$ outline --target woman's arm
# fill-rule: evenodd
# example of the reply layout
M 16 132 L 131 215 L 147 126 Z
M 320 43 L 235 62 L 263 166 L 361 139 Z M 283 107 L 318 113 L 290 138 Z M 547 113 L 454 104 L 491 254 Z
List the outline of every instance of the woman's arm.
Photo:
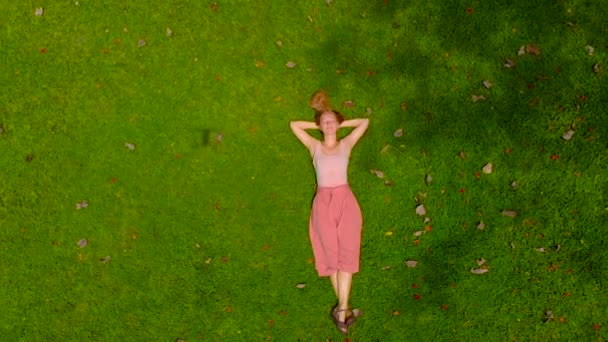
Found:
M 347 142 L 352 146 L 354 146 L 366 131 L 369 125 L 369 119 L 365 118 L 346 120 L 341 123 L 340 128 L 347 127 L 354 127 L 353 131 L 343 139 Z
M 318 140 L 309 135 L 305 130 L 308 129 L 320 129 L 315 122 L 301 121 L 290 121 L 290 127 L 295 136 L 310 150 L 312 150 L 315 144 Z

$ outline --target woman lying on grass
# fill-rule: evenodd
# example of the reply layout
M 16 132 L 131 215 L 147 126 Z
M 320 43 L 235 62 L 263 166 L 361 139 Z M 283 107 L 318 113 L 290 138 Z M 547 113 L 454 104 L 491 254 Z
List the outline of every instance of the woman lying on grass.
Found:
M 332 312 L 332 317 L 338 329 L 345 334 L 353 323 L 357 312 L 350 309 L 348 303 L 353 274 L 359 271 L 359 262 L 362 221 L 362 214 L 357 201 L 348 184 L 347 177 L 347 167 L 351 150 L 367 129 L 370 121 L 366 118 L 347 120 L 339 113 L 332 110 L 326 92 L 318 91 L 312 97 L 310 105 L 316 112 L 315 122 L 299 121 L 290 121 L 290 126 L 294 134 L 308 149 L 312 157 L 317 179 L 317 190 L 313 201 L 309 226 L 309 232 L 315 259 L 316 270 L 321 277 L 329 276 L 338 301 Z M 344 127 L 354 127 L 353 132 L 338 141 L 337 136 L 338 130 Z M 323 134 L 323 140 L 319 141 L 308 134 L 305 129 L 320 129 Z

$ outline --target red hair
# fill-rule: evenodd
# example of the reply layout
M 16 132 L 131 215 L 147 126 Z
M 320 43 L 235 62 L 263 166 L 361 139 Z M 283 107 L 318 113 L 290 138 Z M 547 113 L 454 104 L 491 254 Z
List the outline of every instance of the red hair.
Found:
M 336 120 L 340 123 L 344 122 L 344 118 L 342 114 L 332 109 L 329 100 L 327 93 L 323 90 L 318 90 L 320 91 L 315 92 L 312 97 L 310 101 L 310 106 L 315 112 L 315 121 L 317 125 L 320 125 L 320 121 L 322 114 L 326 112 L 331 112 L 335 114 Z

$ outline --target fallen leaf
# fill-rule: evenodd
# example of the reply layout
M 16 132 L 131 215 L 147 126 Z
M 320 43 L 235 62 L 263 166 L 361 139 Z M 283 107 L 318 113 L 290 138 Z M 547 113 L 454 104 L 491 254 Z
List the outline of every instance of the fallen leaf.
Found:
M 206 264 L 210 264 L 212 260 L 212 258 L 208 258 L 205 262 Z
M 225 256 L 223 256 L 220 258 L 220 262 L 223 263 L 227 263 L 229 260 L 229 258 Z
M 300 283 L 296 285 L 296 288 L 302 289 L 306 287 L 306 284 L 304 283 Z
M 229 306 L 230 307 L 228 307 L 224 310 L 228 313 L 232 313 L 233 312 L 233 308 Z
M 593 54 L 595 50 L 593 46 L 588 45 L 584 47 L 586 48 L 585 49 L 589 55 L 593 55 Z
M 481 176 L 482 175 L 478 172 L 475 172 L 474 176 L 477 178 L 480 178 Z
M 425 231 L 427 232 L 431 232 L 432 230 L 432 226 L 428 225 L 426 226 L 425 227 Z
M 223 135 L 221 132 L 219 133 L 217 133 L 216 138 L 216 142 L 218 143 L 222 143 Z
M 387 231 L 386 233 L 385 231 L 385 236 L 392 236 L 393 234 L 393 232 L 391 231 Z
M 87 246 L 88 244 L 88 240 L 86 239 L 82 239 L 78 241 L 77 244 L 80 248 L 83 248 Z
M 445 311 L 448 309 L 448 306 L 445 304 L 442 304 L 441 308 L 444 312 Z
M 471 7 L 469 7 L 466 9 L 466 13 L 470 15 L 471 14 L 473 13 L 473 8 Z
M 41 53 L 45 54 L 47 51 L 47 49 L 45 48 L 41 48 L 40 51 Z
M 526 52 L 536 56 L 539 56 L 540 54 L 540 48 L 535 45 L 531 44 L 529 44 L 525 46 L 525 50 Z
M 550 272 L 556 271 L 559 267 L 557 265 L 553 264 L 546 269 Z
M 487 261 L 483 258 L 479 258 L 481 259 L 477 259 L 476 262 L 478 266 L 481 266 Z
M 411 288 L 415 289 L 419 287 L 418 286 L 416 283 L 413 283 L 411 286 Z
M 424 224 L 428 223 L 432 220 L 428 217 L 425 217 L 423 221 Z
M 408 103 L 404 101 L 405 102 L 402 102 L 400 106 L 401 110 L 406 111 L 408 108 Z
M 559 155 L 556 154 L 552 154 L 551 157 L 552 160 L 557 160 L 559 159 Z
M 258 68 L 260 68 L 264 66 L 264 62 L 260 60 L 256 62 L 255 66 Z
M 473 102 L 477 102 L 485 100 L 487 98 L 483 95 L 472 95 L 472 100 Z
M 41 7 L 35 9 L 35 16 L 38 16 L 39 17 L 43 15 L 44 11 L 45 10 Z
M 512 59 L 506 59 L 503 65 L 504 65 L 505 68 L 511 68 L 515 67 L 516 64 L 515 63 Z
M 521 46 L 518 51 L 518 56 L 520 56 L 526 54 L 526 50 L 525 46 Z
M 411 260 L 407 260 L 405 263 L 407 267 L 411 268 L 415 268 L 417 266 L 418 262 L 419 261 Z
M 422 235 L 426 232 L 424 231 L 415 231 L 413 235 L 417 237 Z
M 343 102 L 343 106 L 347 108 L 352 108 L 354 106 L 354 102 L 350 100 L 348 100 Z
M 517 182 L 516 181 L 512 181 L 511 186 L 514 190 L 515 189 L 519 186 Z
M 166 35 L 167 37 L 171 37 L 173 33 L 172 29 L 168 27 L 166 29 Z
M 105 264 L 106 264 L 111 261 L 111 257 L 110 256 L 106 256 L 106 257 L 100 259 L 101 262 Z
M 471 273 L 479 275 L 479 274 L 483 274 L 489 271 L 487 270 L 489 269 L 483 268 L 479 268 L 481 269 L 471 269 L 470 271 Z
M 415 211 L 417 215 L 422 216 L 426 215 L 426 209 L 424 205 L 422 204 L 421 204 L 417 206 Z
M 218 4 L 216 2 L 212 2 L 211 4 L 210 2 L 210 9 L 214 12 L 216 12 L 218 9 Z
M 600 63 L 597 63 L 593 64 L 593 72 L 597 75 L 599 75 L 601 72 L 601 65 Z
M 143 47 L 146 43 L 146 41 L 142 39 L 141 38 L 138 42 L 138 47 Z
M 485 87 L 489 89 L 491 87 L 492 87 L 493 84 L 488 80 L 484 80 L 483 83 L 484 87 Z
M 31 162 L 33 159 L 33 154 L 28 154 L 26 157 L 26 161 L 29 162 Z
M 485 165 L 482 169 L 482 171 L 486 174 L 491 174 L 493 171 L 493 167 L 492 163 L 489 163 Z
M 504 216 L 510 217 L 513 218 L 517 216 L 517 212 L 512 210 L 504 210 L 500 213 Z
M 563 297 L 567 298 L 565 297 L 570 297 L 571 295 L 571 293 L 569 292 L 564 292 L 563 295 Z
M 464 151 L 460 151 L 458 155 L 462 160 L 468 159 L 467 158 L 467 157 Z
M 554 315 L 553 315 L 552 311 L 548 310 L 545 312 L 544 321 L 545 322 L 549 322 L 553 320 L 554 319 Z
M 368 115 L 372 114 L 372 108 L 368 107 L 366 109 L 367 116 Z
M 288 68 L 294 68 L 296 65 L 296 63 L 292 61 L 289 61 L 284 65 Z
M 288 315 L 286 314 L 288 313 L 284 310 L 281 310 L 280 314 L 284 316 Z
M 375 169 L 371 169 L 370 171 L 371 173 L 376 175 L 377 177 L 382 179 L 383 177 L 384 179 L 384 173 L 381 171 Z
M 569 141 L 572 137 L 575 132 L 574 130 L 570 129 L 569 130 L 565 132 L 562 136 L 563 139 L 567 141 Z
M 418 300 L 422 299 L 421 298 L 420 294 L 414 294 L 413 297 L 413 299 Z
M 125 142 L 125 148 L 126 146 L 129 150 L 133 150 L 135 149 L 135 145 L 131 143 L 127 142 Z
M 483 221 L 480 221 L 477 226 L 477 229 L 481 230 L 485 229 L 485 225 Z
M 428 185 L 430 185 L 433 179 L 431 175 L 429 174 L 427 174 L 425 178 L 425 183 Z
M 384 266 L 383 265 L 382 270 L 387 270 L 391 268 L 391 266 L 390 266 L 386 265 L 388 266 Z
M 596 331 L 600 330 L 600 325 L 596 323 L 594 325 L 593 323 L 592 329 Z
M 76 208 L 77 210 L 88 207 L 88 201 L 86 200 L 82 200 L 84 201 L 78 202 L 76 204 Z
M 394 132 L 394 136 L 398 138 L 403 136 L 403 130 L 404 129 L 400 128 L 398 129 Z
M 384 184 L 389 187 L 390 187 L 394 184 L 389 180 L 386 180 Z
M 395 309 L 392 313 L 393 316 L 398 316 L 400 315 L 400 311 L 396 310 Z

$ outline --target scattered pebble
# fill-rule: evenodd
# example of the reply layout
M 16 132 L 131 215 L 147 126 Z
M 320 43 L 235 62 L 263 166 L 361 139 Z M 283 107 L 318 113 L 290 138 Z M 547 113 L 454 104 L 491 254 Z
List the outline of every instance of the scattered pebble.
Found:
M 394 184 L 389 180 L 386 180 L 384 184 L 389 187 L 390 187 Z
M 432 220 L 428 217 L 425 217 L 423 221 L 424 224 L 428 223 Z
M 519 50 L 518 51 L 518 56 L 520 56 L 526 54 L 526 51 L 525 46 L 521 46 Z
M 544 321 L 545 322 L 549 322 L 553 320 L 554 320 L 554 316 L 552 312 L 553 311 L 548 310 L 545 312 Z
M 511 186 L 514 190 L 515 189 L 519 186 L 517 182 L 516 181 L 512 181 Z
M 462 160 L 468 159 L 467 158 L 467 157 L 464 151 L 460 151 L 458 155 Z
M 33 154 L 28 154 L 26 157 L 26 161 L 29 162 L 31 162 L 33 159 Z
M 216 142 L 218 143 L 222 143 L 223 135 L 221 132 L 217 134 L 216 137 Z
M 76 204 L 76 208 L 77 210 L 88 207 L 88 201 L 86 200 L 82 200 L 84 201 L 78 202 Z
M 367 115 L 370 115 L 372 112 L 372 108 L 368 107 L 367 106 L 366 111 Z
M 387 266 L 383 266 L 382 269 L 383 270 L 388 270 L 392 267 L 388 265 Z

